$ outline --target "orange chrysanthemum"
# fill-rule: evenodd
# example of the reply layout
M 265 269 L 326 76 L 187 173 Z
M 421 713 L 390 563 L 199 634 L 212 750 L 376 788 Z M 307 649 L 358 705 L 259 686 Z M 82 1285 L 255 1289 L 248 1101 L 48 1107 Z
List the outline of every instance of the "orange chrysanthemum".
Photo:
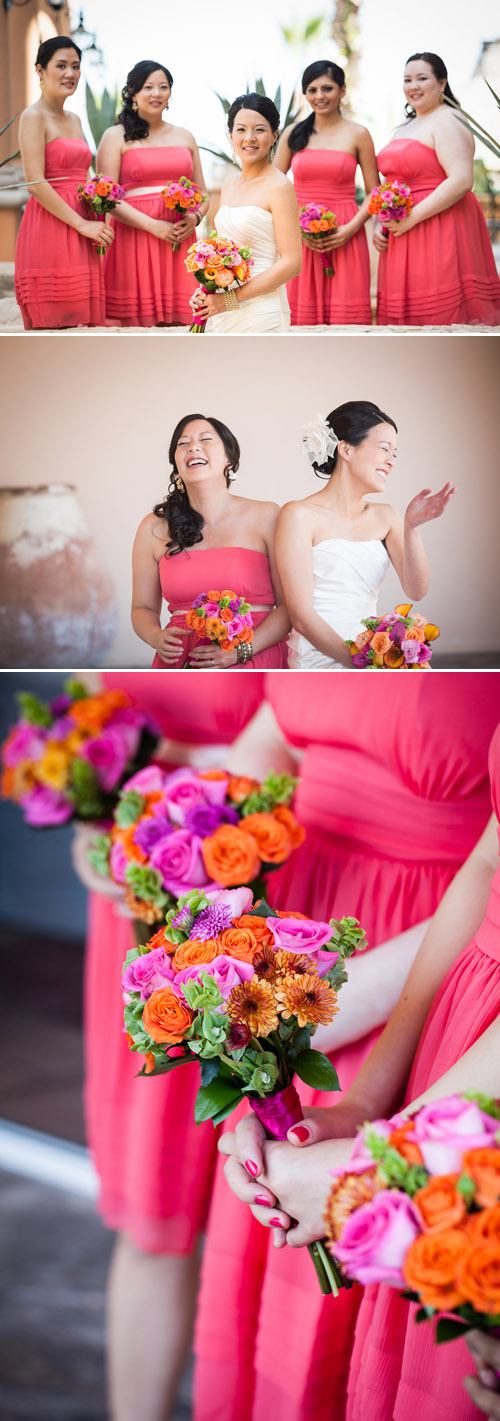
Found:
M 244 982 L 233 988 L 227 1002 L 227 1012 L 231 1021 L 246 1024 L 254 1036 L 266 1036 L 278 1027 L 278 1018 L 274 993 L 270 985 L 254 976 L 250 981 Z
M 277 958 L 277 954 L 270 945 L 266 944 L 259 947 L 259 950 L 255 952 L 253 959 L 253 964 L 257 977 L 261 980 L 266 980 L 273 983 L 278 979 L 279 973 L 276 966 Z
M 375 1194 L 385 1187 L 384 1182 L 376 1169 L 372 1168 L 361 1174 L 346 1174 L 335 1180 L 330 1191 L 324 1215 L 327 1236 L 333 1244 L 339 1239 L 344 1225 L 351 1213 L 362 1205 L 371 1201 Z
M 128 884 L 124 888 L 124 900 L 125 904 L 135 918 L 137 918 L 151 926 L 162 919 L 163 913 L 163 909 L 159 907 L 151 900 L 144 900 L 137 898 Z
M 284 977 L 276 988 L 276 996 L 278 1010 L 285 1020 L 293 1016 L 296 1018 L 300 1027 L 313 1026 L 329 1023 L 339 1009 L 336 994 L 329 982 L 323 980 L 316 975 L 306 973 L 302 976 L 290 975 Z
M 318 977 L 316 964 L 312 958 L 305 954 L 293 953 L 280 948 L 275 954 L 275 959 L 277 975 L 283 977 L 287 975 L 303 976 L 309 974 Z

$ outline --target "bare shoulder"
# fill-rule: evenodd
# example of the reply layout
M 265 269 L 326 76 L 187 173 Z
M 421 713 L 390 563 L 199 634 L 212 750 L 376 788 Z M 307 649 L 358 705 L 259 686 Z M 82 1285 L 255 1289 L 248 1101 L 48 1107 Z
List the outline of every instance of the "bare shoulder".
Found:
M 118 150 L 125 141 L 125 131 L 122 123 L 116 123 L 106 129 L 102 137 L 101 142 L 106 141 L 107 145 L 112 145 Z
M 19 124 L 19 134 L 23 132 L 28 136 L 37 136 L 45 132 L 46 124 L 44 113 L 39 107 L 38 102 L 24 109 L 20 117 Z
M 400 525 L 401 521 L 401 516 L 398 510 L 393 506 L 387 503 L 371 504 L 370 507 L 373 510 L 375 523 L 381 538 L 385 537 L 389 532 Z
M 174 131 L 176 136 L 180 139 L 185 146 L 191 149 L 196 146 L 196 141 L 191 131 L 184 127 L 175 127 Z
M 280 527 L 285 527 L 293 531 L 300 526 L 303 528 L 305 524 L 312 523 L 314 516 L 314 495 L 302 500 L 292 500 L 284 504 L 279 513 L 279 519 Z
M 153 512 L 150 512 L 143 518 L 138 527 L 136 536 L 144 546 L 156 539 L 164 536 L 168 537 L 168 524 L 166 519 L 161 517 Z
M 347 119 L 346 121 L 354 137 L 359 142 L 371 137 L 369 129 L 365 126 L 353 119 Z
M 437 110 L 433 117 L 434 123 L 435 138 L 439 142 L 440 138 L 444 141 L 450 139 L 455 142 L 460 141 L 463 147 L 468 146 L 472 151 L 474 147 L 474 137 L 460 118 L 460 113 L 444 102 Z

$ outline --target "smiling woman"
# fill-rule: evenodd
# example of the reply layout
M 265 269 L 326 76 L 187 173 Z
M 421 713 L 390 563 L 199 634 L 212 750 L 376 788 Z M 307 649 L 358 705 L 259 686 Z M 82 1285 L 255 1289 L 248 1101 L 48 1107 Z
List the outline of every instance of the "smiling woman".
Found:
M 420 525 L 442 515 L 454 490 L 449 482 L 434 496 L 425 488 L 409 502 L 403 521 L 392 505 L 367 503 L 367 496 L 381 492 L 395 465 L 397 427 L 392 418 L 368 401 L 349 401 L 332 411 L 325 420 L 321 416 L 304 430 L 304 446 L 316 474 L 327 481 L 325 488 L 302 501 L 287 503 L 280 513 L 276 541 L 276 558 L 293 630 L 289 642 L 289 664 L 295 669 L 351 669 L 353 660 L 344 642 L 360 633 L 362 619 L 376 615 L 377 594 L 391 562 L 394 566 L 406 595 L 416 602 L 428 591 L 430 572 L 419 531 Z
M 239 497 L 230 491 L 239 467 L 240 451 L 237 439 L 228 427 L 216 418 L 193 414 L 182 418 L 173 433 L 169 453 L 172 468 L 168 494 L 140 524 L 134 544 L 132 621 L 136 634 L 156 651 L 153 667 L 161 669 L 189 664 L 200 669 L 250 665 L 283 668 L 286 664 L 285 637 L 290 627 L 274 559 L 274 538 L 278 505 Z M 203 640 L 187 628 L 186 616 L 196 599 L 205 592 L 213 602 L 229 590 L 233 600 L 241 597 L 249 603 L 254 631 L 251 642 L 225 649 Z M 160 621 L 163 597 L 169 604 L 170 620 L 163 630 Z

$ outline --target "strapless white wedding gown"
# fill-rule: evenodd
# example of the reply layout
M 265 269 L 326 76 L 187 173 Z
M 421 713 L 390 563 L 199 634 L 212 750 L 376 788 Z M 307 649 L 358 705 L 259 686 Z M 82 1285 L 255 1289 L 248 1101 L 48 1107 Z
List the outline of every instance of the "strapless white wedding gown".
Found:
M 251 205 L 234 207 L 223 204 L 215 216 L 215 227 L 219 236 L 231 239 L 239 246 L 249 246 L 254 263 L 251 269 L 252 278 L 267 270 L 276 263 L 279 255 L 276 241 L 272 214 L 263 208 Z M 226 312 L 210 318 L 206 327 L 207 333 L 254 333 L 287 331 L 290 326 L 290 311 L 285 285 L 267 294 L 250 299 L 239 306 L 238 310 Z
M 354 639 L 362 629 L 361 620 L 377 614 L 377 598 L 379 589 L 389 567 L 390 560 L 384 544 L 379 540 L 352 541 L 340 538 L 332 538 L 323 541 L 313 547 L 313 609 L 344 639 Z M 304 636 L 293 630 L 288 641 L 289 665 L 292 669 L 327 669 L 346 670 L 341 664 L 318 651 Z

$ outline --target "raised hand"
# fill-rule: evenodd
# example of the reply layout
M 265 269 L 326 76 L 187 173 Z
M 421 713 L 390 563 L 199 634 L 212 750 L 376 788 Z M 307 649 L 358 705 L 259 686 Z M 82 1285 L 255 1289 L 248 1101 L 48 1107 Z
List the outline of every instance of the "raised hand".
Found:
M 424 488 L 412 499 L 407 507 L 405 515 L 405 528 L 415 528 L 442 516 L 456 490 L 452 483 L 448 482 L 434 495 L 431 489 Z

